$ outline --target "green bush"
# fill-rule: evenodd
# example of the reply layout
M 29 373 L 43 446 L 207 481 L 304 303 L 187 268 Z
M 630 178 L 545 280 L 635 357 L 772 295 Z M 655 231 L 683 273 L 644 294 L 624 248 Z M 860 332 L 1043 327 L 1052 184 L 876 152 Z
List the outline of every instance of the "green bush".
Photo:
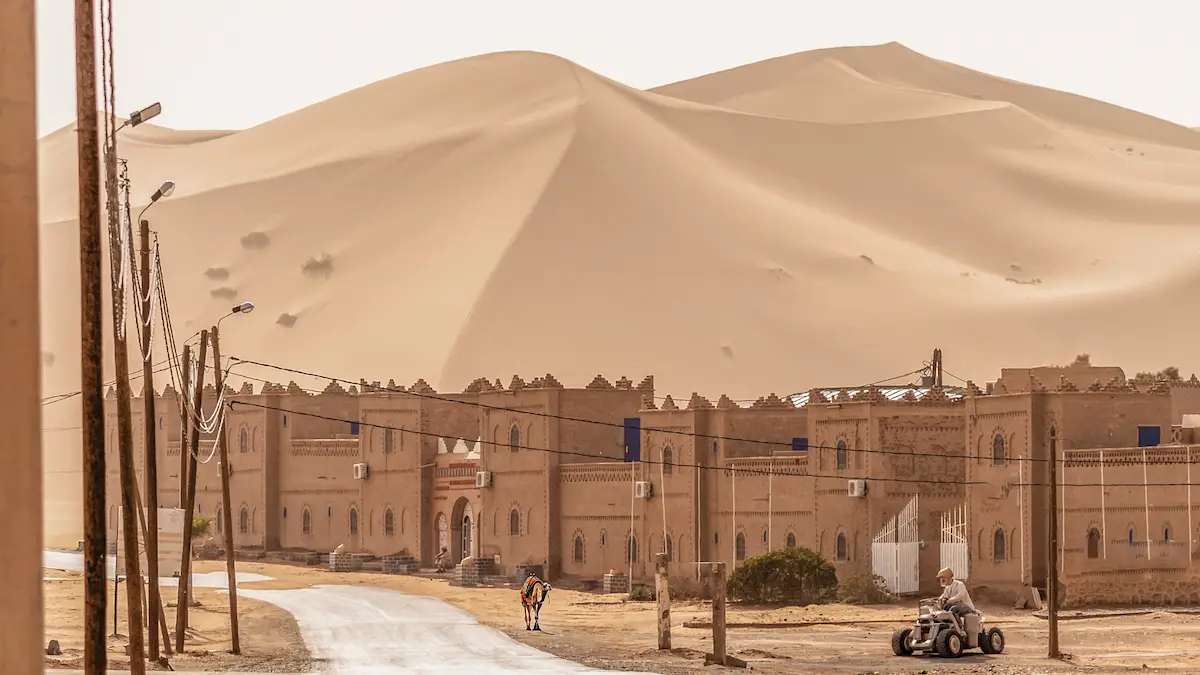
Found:
M 832 565 L 818 554 L 807 548 L 796 548 L 775 551 L 746 559 L 735 568 L 727 581 L 727 594 L 733 599 L 754 603 L 787 603 L 807 605 L 829 602 L 835 598 L 838 584 L 835 571 Z
M 885 580 L 880 576 L 868 573 L 861 573 L 850 577 L 839 583 L 837 594 L 838 601 L 847 604 L 884 604 L 894 602 L 897 598 L 888 591 Z

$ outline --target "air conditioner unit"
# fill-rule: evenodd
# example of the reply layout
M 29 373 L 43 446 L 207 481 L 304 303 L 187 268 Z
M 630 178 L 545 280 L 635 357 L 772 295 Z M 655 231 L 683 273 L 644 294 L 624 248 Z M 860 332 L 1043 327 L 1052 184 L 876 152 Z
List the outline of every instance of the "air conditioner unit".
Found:
M 639 499 L 649 499 L 652 495 L 653 491 L 651 482 L 635 482 L 635 497 Z
M 863 479 L 852 479 L 848 481 L 848 495 L 851 497 L 861 498 L 866 497 L 867 491 L 866 481 Z
M 491 487 L 492 481 L 492 472 L 488 471 L 480 471 L 475 473 L 475 488 L 486 488 Z
M 365 480 L 369 475 L 369 466 L 365 463 L 357 463 L 353 465 L 353 478 L 357 480 Z

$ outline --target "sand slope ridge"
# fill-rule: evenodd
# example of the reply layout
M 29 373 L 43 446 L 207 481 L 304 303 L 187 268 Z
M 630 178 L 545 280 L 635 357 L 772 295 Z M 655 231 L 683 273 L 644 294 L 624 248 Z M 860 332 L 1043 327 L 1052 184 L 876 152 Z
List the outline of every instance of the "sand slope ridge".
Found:
M 441 390 L 459 390 L 474 379 L 551 374 L 579 387 L 595 376 L 655 374 L 661 393 L 693 391 L 744 398 L 823 385 L 851 385 L 910 370 L 936 345 L 944 349 L 955 374 L 983 380 L 1003 365 L 1045 363 L 1086 351 L 1134 368 L 1170 365 L 1191 370 L 1188 315 L 1175 311 L 1193 293 L 1192 271 L 1200 251 L 1200 137 L 1189 129 L 1111 105 L 967 70 L 892 44 L 797 54 L 647 91 L 634 90 L 558 57 L 526 52 L 488 54 L 402 74 L 242 131 L 206 132 L 136 129 L 120 145 L 141 202 L 166 178 L 178 182 L 177 192 L 148 213 L 160 235 L 176 336 L 182 340 L 246 299 L 259 310 L 224 323 L 225 353 L 356 379 L 426 380 Z M 73 132 L 64 128 L 42 139 L 44 383 L 48 394 L 78 387 L 78 268 Z M 69 464 L 77 461 L 78 432 L 47 433 L 47 448 Z M 1180 329 L 1154 337 L 1153 364 L 1144 353 L 1146 317 L 1174 317 Z M 46 427 L 78 425 L 78 409 L 70 402 L 47 407 Z M 246 374 L 286 382 L 285 374 L 257 369 Z

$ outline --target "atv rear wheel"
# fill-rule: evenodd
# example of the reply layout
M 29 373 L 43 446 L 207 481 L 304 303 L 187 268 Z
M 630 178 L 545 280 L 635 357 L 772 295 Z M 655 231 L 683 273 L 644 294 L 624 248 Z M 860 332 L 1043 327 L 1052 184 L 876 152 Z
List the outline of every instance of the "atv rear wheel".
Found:
M 997 627 L 992 627 L 980 634 L 980 646 L 982 651 L 987 654 L 1002 654 L 1005 644 L 1005 638 L 1003 632 Z
M 944 658 L 956 658 L 962 655 L 964 644 L 964 640 L 961 634 L 955 630 L 951 629 L 940 632 L 935 641 L 934 646 L 937 653 Z
M 912 630 L 910 627 L 893 632 L 891 639 L 891 644 L 894 654 L 898 656 L 911 656 L 913 653 L 910 640 Z

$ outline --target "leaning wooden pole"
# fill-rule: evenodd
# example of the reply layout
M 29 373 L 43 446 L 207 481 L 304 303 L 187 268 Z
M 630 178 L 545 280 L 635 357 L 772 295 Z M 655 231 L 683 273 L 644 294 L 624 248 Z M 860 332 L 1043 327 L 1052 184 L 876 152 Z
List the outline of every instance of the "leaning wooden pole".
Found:
M 232 641 L 231 650 L 234 655 L 241 655 L 238 621 L 237 590 L 233 535 L 233 521 L 231 508 L 230 471 L 227 443 L 228 434 L 224 424 L 219 424 L 217 442 L 219 450 L 219 467 L 222 489 L 223 533 L 226 560 L 231 636 Z M 222 367 L 218 326 L 213 325 L 211 334 L 214 356 L 214 374 L 219 401 L 225 386 L 224 371 Z
M 162 644 L 165 656 L 171 656 L 169 631 L 160 598 L 159 597 L 155 613 L 147 610 L 147 614 L 151 617 L 148 621 L 148 630 L 152 637 L 157 637 L 161 628 Z M 137 507 L 139 522 L 143 532 L 148 531 L 147 518 L 138 489 L 135 482 L 135 499 Z M 151 660 L 161 661 L 162 656 L 154 656 Z M 156 623 L 149 623 L 152 619 Z
M 81 385 L 83 477 L 85 607 L 84 618 L 84 670 L 87 675 L 102 675 L 107 672 L 106 629 L 106 558 L 105 435 L 102 370 L 102 280 L 98 121 L 94 3 L 90 0 L 75 0 L 76 79 L 79 211 L 81 337 Z
M 176 653 L 183 653 L 185 648 L 185 635 L 188 624 L 189 600 L 191 593 L 191 568 L 193 525 L 196 485 L 197 461 L 199 450 L 200 422 L 203 417 L 203 398 L 205 361 L 207 356 L 208 330 L 201 330 L 196 381 L 192 384 L 194 395 L 191 412 L 184 412 L 191 430 L 188 448 L 181 447 L 181 453 L 187 453 L 187 484 L 184 502 L 184 529 L 182 545 L 182 563 L 179 584 L 176 620 Z
M 40 675 L 43 671 L 42 558 L 41 373 L 38 277 L 38 227 L 34 0 L 0 0 L 0 370 L 5 376 L 5 405 L 0 407 L 0 429 L 4 429 L 4 467 L 0 475 L 0 541 L 5 545 L 0 558 L 0 607 L 5 615 L 0 634 L 0 673 L 7 675 Z
M 149 222 L 142 219 L 139 224 L 140 250 L 140 297 L 135 300 L 140 312 L 138 318 L 142 326 L 141 350 L 143 359 L 144 474 L 147 509 L 147 521 L 144 525 L 148 584 L 148 614 L 147 618 L 149 658 L 156 661 L 160 658 L 159 642 L 156 627 L 161 610 L 161 600 L 159 583 L 158 536 L 158 510 L 156 404 L 152 352 L 152 306 L 155 290 L 150 287 L 151 272 L 150 267 Z

